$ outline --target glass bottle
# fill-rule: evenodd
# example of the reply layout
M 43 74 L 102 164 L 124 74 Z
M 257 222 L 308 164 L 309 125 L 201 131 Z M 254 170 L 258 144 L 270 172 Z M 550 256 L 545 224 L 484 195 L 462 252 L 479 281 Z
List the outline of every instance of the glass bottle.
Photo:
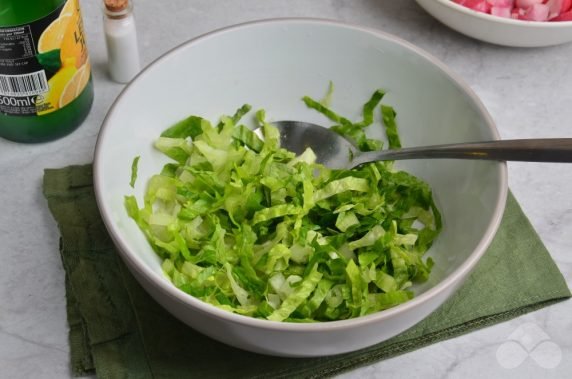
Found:
M 75 130 L 83 121 L 89 112 L 93 101 L 93 87 L 89 60 L 79 5 L 79 0 L 2 0 L 0 7 L 0 137 L 19 142 L 40 142 L 52 140 L 63 136 Z
M 127 83 L 133 79 L 140 70 L 140 65 L 135 20 L 133 14 L 133 8 L 132 1 L 128 0 L 104 0 L 104 17 L 103 21 L 108 60 L 108 70 L 111 78 L 118 83 Z

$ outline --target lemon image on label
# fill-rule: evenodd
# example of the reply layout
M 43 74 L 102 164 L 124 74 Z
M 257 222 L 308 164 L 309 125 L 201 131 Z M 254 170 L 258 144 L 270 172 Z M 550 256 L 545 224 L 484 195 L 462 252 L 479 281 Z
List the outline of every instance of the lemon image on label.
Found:
M 65 15 L 70 15 L 74 13 L 78 13 L 78 11 L 79 7 L 77 5 L 75 0 L 68 0 L 62 9 L 60 16 L 61 17 Z
M 58 56 L 58 48 L 61 67 L 48 81 L 49 90 L 37 98 L 36 103 L 38 115 L 48 114 L 67 105 L 79 96 L 88 83 L 90 76 L 90 68 L 85 43 L 82 19 L 79 13 L 79 5 L 76 0 L 68 0 L 64 6 L 58 18 L 53 21 L 43 32 L 38 41 L 38 52 L 42 54 L 53 52 Z
M 79 68 L 73 75 L 67 83 L 63 89 L 59 98 L 59 103 L 58 101 L 59 108 L 61 108 L 73 101 L 76 97 L 80 95 L 83 90 L 88 83 L 90 76 L 90 66 L 88 62 Z
M 44 31 L 41 35 L 38 44 L 38 53 L 44 53 L 55 49 L 59 49 L 63 41 L 66 30 L 71 19 L 71 15 L 64 15 L 63 17 L 61 16 L 52 22 Z
M 60 98 L 66 86 L 74 76 L 77 71 L 78 71 L 75 66 L 75 60 L 72 58 L 65 62 L 62 68 L 53 76 L 48 81 L 49 91 L 36 103 L 37 109 L 37 114 L 40 115 L 50 113 L 60 108 Z

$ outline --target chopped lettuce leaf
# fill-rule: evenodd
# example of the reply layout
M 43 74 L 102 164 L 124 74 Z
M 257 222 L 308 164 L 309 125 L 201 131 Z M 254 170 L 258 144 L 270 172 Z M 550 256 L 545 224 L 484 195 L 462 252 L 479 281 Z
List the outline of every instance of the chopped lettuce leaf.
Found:
M 357 124 L 363 127 L 368 126 L 372 124 L 374 120 L 374 110 L 379 103 L 382 99 L 385 93 L 384 91 L 378 89 L 374 93 L 368 102 L 364 104 L 362 114 L 363 112 L 363 121 Z
M 269 320 L 276 321 L 282 321 L 290 316 L 302 303 L 306 302 L 308 298 L 314 291 L 323 274 L 319 272 L 315 265 L 310 273 L 288 296 L 281 304 L 280 307 L 267 317 Z
M 441 230 L 441 216 L 434 202 L 428 185 L 410 174 L 393 170 L 390 163 L 371 163 L 352 170 L 332 170 L 317 163 L 315 153 L 310 148 L 298 156 L 280 147 L 279 131 L 267 121 L 265 111 L 257 110 L 255 117 L 265 138 L 261 138 L 239 121 L 252 109 L 246 103 L 231 116 L 222 116 L 216 124 L 198 116 L 190 116 L 167 129 L 155 142 L 155 148 L 173 160 L 166 164 L 160 173 L 149 178 L 142 204 L 133 196 L 125 196 L 124 203 L 128 214 L 142 231 L 154 250 L 163 260 L 163 272 L 176 287 L 189 294 L 229 312 L 276 321 L 295 322 L 311 322 L 337 320 L 358 317 L 395 306 L 411 299 L 413 292 L 405 289 L 428 278 L 433 262 L 422 258 Z M 380 110 L 390 148 L 400 146 L 394 109 L 385 105 L 379 106 L 385 92 L 377 90 L 363 106 L 361 121 L 354 123 L 328 108 L 333 88 L 331 82 L 326 98 L 320 102 L 304 97 L 307 106 L 320 112 L 334 122 L 333 129 L 352 141 L 362 150 L 379 150 L 383 144 L 366 136 L 366 128 L 374 124 L 376 110 Z M 138 156 L 133 162 L 131 184 L 135 183 Z
M 389 146 L 390 149 L 401 148 L 401 142 L 397 130 L 397 126 L 395 118 L 396 117 L 396 113 L 393 107 L 382 105 L 381 107 L 383 124 L 384 123 Z
M 175 138 L 188 138 L 186 137 L 194 138 L 199 135 L 203 133 L 202 124 L 205 120 L 203 118 L 196 116 L 191 116 L 183 120 L 182 120 L 163 132 L 160 137 Z
M 141 156 L 137 156 L 133 159 L 131 167 L 131 174 L 130 185 L 133 189 L 136 182 L 138 173 L 138 165 L 140 157 Z
M 330 107 L 330 106 L 332 99 L 334 89 L 334 85 L 332 81 L 329 81 L 329 84 L 327 92 L 323 99 L 319 103 L 325 107 Z
M 362 151 L 373 151 L 380 150 L 383 146 L 381 141 L 368 138 L 365 132 L 365 128 L 372 124 L 374 119 L 373 114 L 374 110 L 386 93 L 382 90 L 376 90 L 371 97 L 369 101 L 364 104 L 362 112 L 363 114 L 363 120 L 358 123 L 353 123 L 346 118 L 340 116 L 322 103 L 316 101 L 307 96 L 302 99 L 308 107 L 316 110 L 338 124 L 331 127 L 331 129 L 349 140 Z

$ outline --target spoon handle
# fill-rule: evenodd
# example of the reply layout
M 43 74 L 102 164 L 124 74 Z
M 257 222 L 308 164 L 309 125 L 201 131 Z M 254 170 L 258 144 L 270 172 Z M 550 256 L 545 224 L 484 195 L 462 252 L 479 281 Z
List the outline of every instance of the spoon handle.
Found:
M 550 162 L 572 162 L 572 138 L 556 138 L 552 139 L 526 139 L 504 140 L 469 143 L 450 144 L 397 149 L 363 153 L 355 157 L 351 163 L 353 167 L 369 162 L 381 160 L 426 159 L 441 158 L 490 160 L 505 161 Z

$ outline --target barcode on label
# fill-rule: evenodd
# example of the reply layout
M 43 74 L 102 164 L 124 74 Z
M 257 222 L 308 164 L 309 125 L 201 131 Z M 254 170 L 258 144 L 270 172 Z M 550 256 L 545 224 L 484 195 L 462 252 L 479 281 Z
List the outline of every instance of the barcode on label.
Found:
M 0 75 L 0 95 L 9 96 L 29 96 L 38 95 L 48 91 L 49 88 L 44 70 L 35 72 L 21 75 Z

